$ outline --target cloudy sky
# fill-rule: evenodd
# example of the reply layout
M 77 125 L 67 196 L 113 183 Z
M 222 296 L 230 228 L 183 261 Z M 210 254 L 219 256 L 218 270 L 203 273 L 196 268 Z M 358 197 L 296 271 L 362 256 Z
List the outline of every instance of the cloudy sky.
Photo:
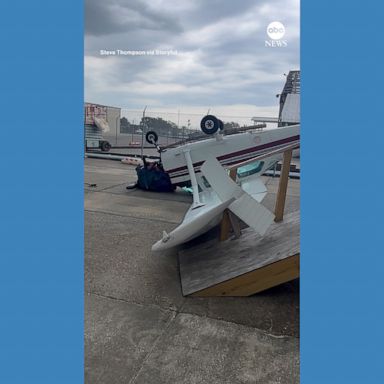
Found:
M 283 75 L 292 69 L 299 69 L 300 0 L 178 0 L 85 0 L 85 97 L 86 101 L 132 109 L 141 109 L 148 104 L 148 111 L 169 111 L 204 115 L 208 109 L 219 116 L 276 116 L 278 101 L 276 96 L 282 89 L 285 79 Z M 287 47 L 265 47 L 265 40 L 270 39 L 266 33 L 268 23 L 278 20 L 284 24 L 286 32 L 283 38 L 287 43 Z M 134 56 L 126 55 L 102 56 L 100 50 L 119 50 L 129 51 L 174 50 L 173 55 L 154 55 Z

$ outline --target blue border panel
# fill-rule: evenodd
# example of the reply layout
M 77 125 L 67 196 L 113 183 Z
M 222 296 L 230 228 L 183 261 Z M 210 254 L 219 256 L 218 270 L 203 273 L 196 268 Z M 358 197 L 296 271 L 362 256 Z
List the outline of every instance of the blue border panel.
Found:
M 57 1 L 41 0 L 37 1 L 2 1 L 0 7 L 1 104 L 0 189 L 1 198 L 0 231 L 1 241 L 0 290 L 1 300 L 0 383 L 83 383 L 83 191 L 82 137 L 83 109 L 83 2 L 75 0 Z
M 301 28 L 302 74 L 302 166 L 301 215 L 302 219 L 301 242 L 301 383 L 384 383 L 383 356 L 383 283 L 384 279 L 383 224 L 383 137 L 382 110 L 383 68 L 381 56 L 383 8 L 366 1 L 320 1 L 302 0 Z

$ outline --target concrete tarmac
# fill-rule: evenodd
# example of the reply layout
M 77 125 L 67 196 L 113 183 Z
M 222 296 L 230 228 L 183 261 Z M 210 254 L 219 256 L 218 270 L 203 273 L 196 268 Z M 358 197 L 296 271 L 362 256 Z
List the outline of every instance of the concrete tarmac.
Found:
M 165 194 L 125 189 L 127 184 L 136 180 L 135 168 L 112 160 L 85 159 L 85 323 L 85 383 L 94 384 L 133 383 L 221 383 L 299 383 L 299 280 L 278 286 L 262 293 L 246 298 L 202 298 L 182 297 L 176 252 L 157 257 L 151 253 L 151 245 L 160 238 L 163 230 L 170 231 L 180 223 L 192 200 L 191 196 L 181 191 Z M 286 213 L 299 209 L 299 180 L 290 180 L 286 208 Z M 265 178 L 269 192 L 263 203 L 272 211 L 279 178 Z

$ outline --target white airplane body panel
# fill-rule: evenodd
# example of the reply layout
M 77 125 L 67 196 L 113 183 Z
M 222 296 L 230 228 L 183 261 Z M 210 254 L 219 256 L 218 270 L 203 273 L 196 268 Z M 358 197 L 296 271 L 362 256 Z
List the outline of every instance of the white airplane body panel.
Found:
M 164 169 L 169 175 L 173 184 L 181 184 L 190 180 L 186 161 L 183 152 L 189 150 L 195 173 L 199 175 L 201 166 L 209 155 L 217 158 L 223 167 L 229 166 L 252 158 L 290 144 L 299 143 L 300 137 L 300 125 L 291 126 L 261 131 L 252 131 L 226 136 L 224 136 L 219 140 L 215 138 L 210 138 L 206 140 L 186 144 L 179 147 L 167 149 L 162 155 L 162 162 Z M 266 164 L 262 171 L 266 170 L 267 164 Z
M 206 232 L 210 229 L 214 227 L 219 223 L 225 209 L 229 206 L 233 199 L 227 201 L 223 203 L 215 194 L 208 191 L 206 191 L 199 194 L 201 199 L 206 205 L 195 208 L 191 206 L 186 214 L 182 223 L 175 229 L 152 246 L 152 251 L 161 251 L 175 247 L 193 239 Z
M 169 149 L 162 153 L 162 162 L 164 169 L 170 176 L 173 184 L 182 184 L 192 180 L 192 185 L 196 180 L 200 191 L 194 194 L 194 202 L 186 214 L 182 223 L 169 234 L 164 232 L 163 238 L 153 245 L 152 250 L 159 251 L 171 248 L 189 241 L 207 231 L 219 223 L 225 209 L 229 209 L 262 236 L 266 232 L 275 217 L 267 208 L 260 204 L 267 192 L 267 188 L 259 177 L 263 173 L 282 158 L 284 148 L 288 146 L 292 148 L 299 147 L 300 137 L 300 125 L 294 125 L 260 132 L 248 132 L 227 136 L 213 138 Z M 226 167 L 249 160 L 262 155 L 262 161 L 254 160 L 258 165 L 248 172 L 238 173 L 235 181 L 230 178 Z

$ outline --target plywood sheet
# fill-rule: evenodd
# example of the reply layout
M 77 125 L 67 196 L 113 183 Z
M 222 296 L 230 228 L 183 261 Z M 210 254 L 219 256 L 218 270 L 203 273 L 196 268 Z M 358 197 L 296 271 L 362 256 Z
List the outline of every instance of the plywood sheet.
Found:
M 240 295 L 249 295 L 258 291 L 269 288 L 280 283 L 297 277 L 299 268 L 298 261 L 300 250 L 300 211 L 286 215 L 283 222 L 273 223 L 265 235 L 261 237 L 251 229 L 245 229 L 239 239 L 229 240 L 222 242 L 212 240 L 179 252 L 179 262 L 183 295 L 189 295 L 199 292 L 203 295 L 202 291 L 235 279 L 243 279 L 243 284 L 249 287 L 244 293 L 237 289 Z M 256 282 L 248 279 L 262 279 L 266 281 L 263 286 L 256 286 Z M 257 274 L 249 275 L 256 270 L 262 271 Z M 228 294 L 225 290 L 221 289 L 221 293 Z M 272 278 L 273 274 L 281 277 Z M 239 280 L 234 285 L 242 284 Z M 217 295 L 213 291 L 211 295 Z

